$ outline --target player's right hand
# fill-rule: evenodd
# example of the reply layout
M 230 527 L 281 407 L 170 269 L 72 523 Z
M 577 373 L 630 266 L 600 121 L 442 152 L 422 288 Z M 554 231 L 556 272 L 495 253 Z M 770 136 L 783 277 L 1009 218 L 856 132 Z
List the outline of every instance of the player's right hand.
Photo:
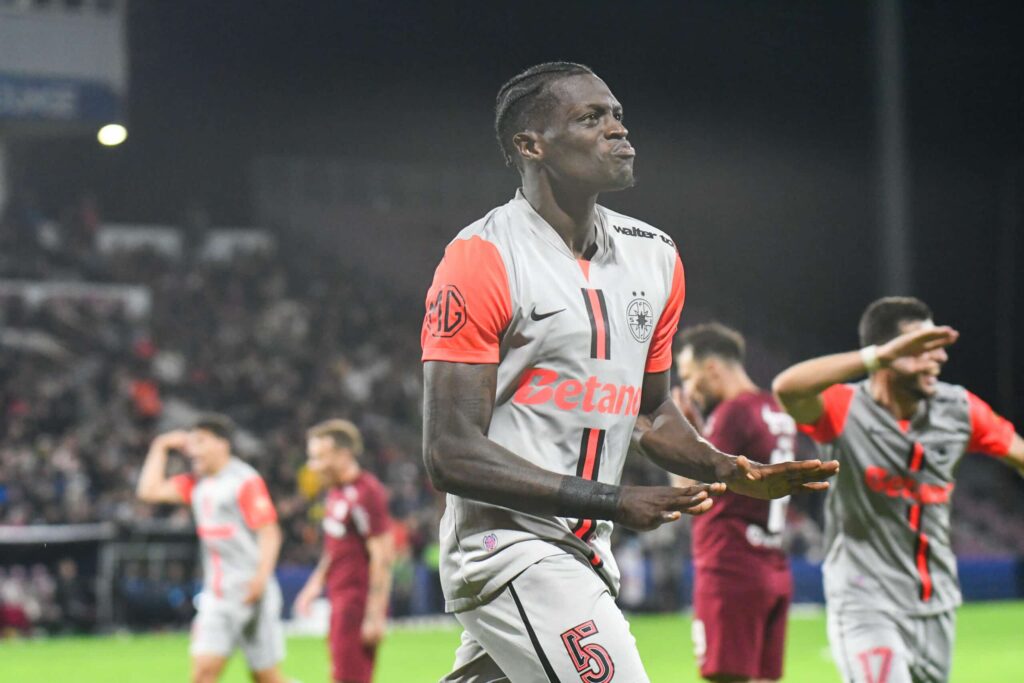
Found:
M 948 326 L 938 326 L 918 329 L 901 335 L 878 347 L 877 352 L 877 357 L 884 366 L 901 357 L 914 357 L 930 351 L 948 346 L 954 343 L 959 338 L 959 332 Z
M 713 503 L 711 496 L 725 492 L 725 485 L 720 483 L 713 484 L 699 484 L 682 488 L 667 486 L 652 487 L 648 486 L 624 486 L 620 495 L 618 513 L 614 521 L 628 528 L 638 531 L 646 531 L 681 518 L 682 514 L 697 515 L 704 513 L 712 507 Z

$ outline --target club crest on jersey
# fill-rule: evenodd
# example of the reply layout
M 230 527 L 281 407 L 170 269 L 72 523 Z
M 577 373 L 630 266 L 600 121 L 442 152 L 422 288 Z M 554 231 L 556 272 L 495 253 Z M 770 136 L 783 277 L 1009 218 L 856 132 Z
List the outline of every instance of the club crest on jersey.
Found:
M 632 335 L 637 342 L 644 343 L 650 339 L 654 326 L 654 312 L 652 306 L 645 298 L 645 294 L 642 290 L 637 297 L 638 292 L 632 292 L 635 298 L 629 302 L 626 309 L 627 325 Z
M 491 533 L 484 536 L 483 541 L 484 546 L 487 551 L 491 552 L 495 550 L 498 542 L 495 534 Z

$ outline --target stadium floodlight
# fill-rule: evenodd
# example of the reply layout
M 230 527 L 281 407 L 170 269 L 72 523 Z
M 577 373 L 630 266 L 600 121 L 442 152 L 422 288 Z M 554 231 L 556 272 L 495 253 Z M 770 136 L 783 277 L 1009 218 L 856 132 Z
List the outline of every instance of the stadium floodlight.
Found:
M 128 134 L 127 130 L 123 125 L 116 123 L 111 123 L 100 128 L 97 134 L 97 138 L 100 144 L 107 146 L 116 146 L 122 144 L 126 139 Z

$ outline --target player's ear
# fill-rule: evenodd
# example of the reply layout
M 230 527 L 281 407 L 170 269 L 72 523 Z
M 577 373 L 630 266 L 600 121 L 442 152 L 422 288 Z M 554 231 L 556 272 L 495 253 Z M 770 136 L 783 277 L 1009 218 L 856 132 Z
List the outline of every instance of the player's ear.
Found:
M 513 136 L 512 142 L 516 150 L 522 159 L 530 161 L 536 161 L 543 158 L 543 151 L 539 136 L 535 133 L 531 131 L 521 131 Z

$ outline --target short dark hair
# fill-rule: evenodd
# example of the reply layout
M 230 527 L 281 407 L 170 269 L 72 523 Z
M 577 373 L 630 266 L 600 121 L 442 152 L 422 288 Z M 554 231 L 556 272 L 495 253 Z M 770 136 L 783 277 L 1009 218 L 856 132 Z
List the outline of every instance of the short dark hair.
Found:
M 357 458 L 363 454 L 363 440 L 360 431 L 353 422 L 342 419 L 330 419 L 312 426 L 307 432 L 307 438 L 326 437 L 331 438 L 337 447 L 350 449 Z
M 538 120 L 549 111 L 553 104 L 553 99 L 550 95 L 549 86 L 562 78 L 575 75 L 595 75 L 589 67 L 578 63 L 558 61 L 538 64 L 523 71 L 506 82 L 500 89 L 496 98 L 495 117 L 495 133 L 507 165 L 519 167 L 519 161 L 513 142 L 515 134 L 538 124 Z
M 235 425 L 231 418 L 226 415 L 217 413 L 206 413 L 198 417 L 193 423 L 192 428 L 196 430 L 200 430 L 208 432 L 226 441 L 231 445 L 235 431 Z
M 680 351 L 687 347 L 692 348 L 693 357 L 697 360 L 702 360 L 710 356 L 715 356 L 731 362 L 742 363 L 745 357 L 745 340 L 739 332 L 718 322 L 711 322 L 694 326 L 687 329 L 681 334 L 678 340 L 678 347 Z
M 901 332 L 902 323 L 931 320 L 933 316 L 931 309 L 921 300 L 911 297 L 885 297 L 875 301 L 869 305 L 861 317 L 858 328 L 861 346 L 877 345 L 885 343 L 898 336 Z

